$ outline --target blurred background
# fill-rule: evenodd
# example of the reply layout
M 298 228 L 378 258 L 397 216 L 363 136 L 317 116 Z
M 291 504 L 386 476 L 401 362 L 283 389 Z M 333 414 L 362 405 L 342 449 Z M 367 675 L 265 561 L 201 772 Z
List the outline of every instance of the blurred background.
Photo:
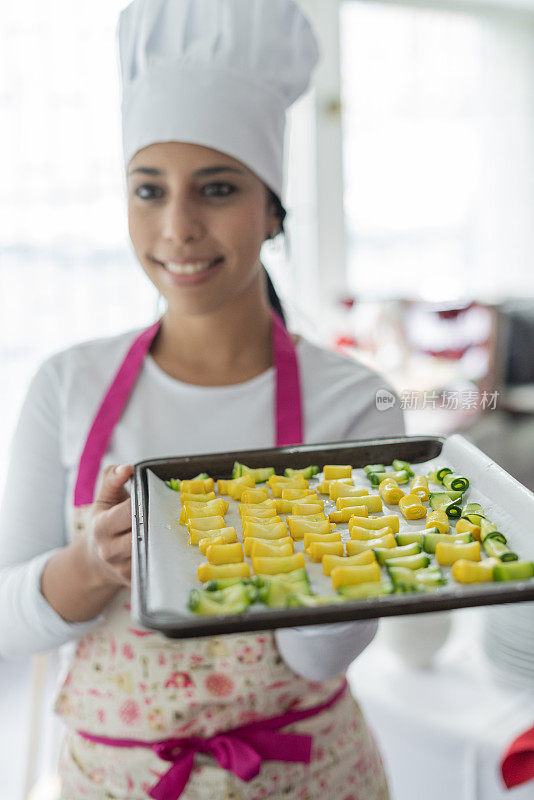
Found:
M 320 35 L 323 57 L 314 89 L 292 111 L 289 132 L 287 193 L 288 239 L 263 253 L 295 330 L 379 368 L 394 383 L 406 413 L 408 433 L 446 434 L 460 429 L 528 486 L 534 486 L 534 471 L 530 451 L 534 436 L 534 362 L 531 347 L 534 320 L 534 0 L 379 2 L 364 0 L 300 0 Z M 0 400 L 0 486 L 4 475 L 11 434 L 28 381 L 43 357 L 76 341 L 107 335 L 150 322 L 158 312 L 158 299 L 135 260 L 128 240 L 121 156 L 118 73 L 114 41 L 116 21 L 124 0 L 95 0 L 90 4 L 32 0 L 4 7 L 0 23 L 0 145 L 3 156 L 0 201 L 0 355 L 3 379 Z
M 394 384 L 406 414 L 408 434 L 448 434 L 459 430 L 527 486 L 534 488 L 534 96 L 534 0 L 300 0 L 321 38 L 323 58 L 314 89 L 291 112 L 288 148 L 287 241 L 266 247 L 263 255 L 295 330 L 377 368 Z M 161 310 L 157 296 L 134 259 L 128 239 L 121 153 L 118 69 L 115 50 L 115 26 L 126 0 L 92 0 L 91 4 L 62 0 L 28 0 L 23 4 L 4 4 L 0 20 L 0 140 L 2 187 L 0 194 L 0 354 L 2 385 L 0 396 L 0 490 L 3 482 L 13 428 L 28 382 L 42 358 L 77 341 L 112 334 L 151 322 Z

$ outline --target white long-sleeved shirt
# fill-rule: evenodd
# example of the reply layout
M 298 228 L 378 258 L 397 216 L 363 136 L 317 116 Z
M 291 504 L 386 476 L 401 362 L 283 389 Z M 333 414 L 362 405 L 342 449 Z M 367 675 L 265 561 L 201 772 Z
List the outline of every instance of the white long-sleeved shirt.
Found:
M 79 460 L 92 420 L 109 384 L 138 331 L 77 345 L 49 358 L 38 371 L 29 388 L 16 429 L 0 517 L 0 654 L 10 658 L 53 648 L 84 635 L 103 618 L 72 624 L 61 618 L 40 592 L 41 573 L 49 558 L 68 543 L 73 491 Z M 133 463 L 147 458 L 270 447 L 274 440 L 274 368 L 246 382 L 230 386 L 208 387 L 184 383 L 168 376 L 148 354 L 127 405 L 115 429 L 101 469 L 112 463 Z M 304 411 L 305 443 L 320 443 L 403 434 L 403 423 L 399 403 L 386 411 L 377 411 L 375 400 L 376 390 L 389 387 L 384 379 L 360 364 L 300 339 L 297 347 Z M 322 680 L 341 672 L 374 637 L 376 621 L 277 630 L 276 637 L 282 656 L 293 669 L 309 679 Z

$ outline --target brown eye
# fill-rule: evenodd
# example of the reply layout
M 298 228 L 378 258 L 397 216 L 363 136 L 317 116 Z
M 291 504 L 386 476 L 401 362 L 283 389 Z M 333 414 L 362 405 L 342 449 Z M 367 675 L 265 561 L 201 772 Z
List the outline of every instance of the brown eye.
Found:
M 228 183 L 220 182 L 216 182 L 205 185 L 202 190 L 205 196 L 212 197 L 228 197 L 236 191 L 236 187 Z
M 148 184 L 144 184 L 135 189 L 135 195 L 143 200 L 160 199 L 163 195 L 163 191 L 160 187 L 153 185 Z

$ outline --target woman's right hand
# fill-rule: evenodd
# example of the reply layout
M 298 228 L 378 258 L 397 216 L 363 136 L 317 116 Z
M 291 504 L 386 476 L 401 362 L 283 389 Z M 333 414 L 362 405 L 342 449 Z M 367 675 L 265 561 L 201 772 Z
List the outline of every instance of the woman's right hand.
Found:
M 130 586 L 131 578 L 131 499 L 124 486 L 131 478 L 134 469 L 132 465 L 113 465 L 105 468 L 100 486 L 93 504 L 91 522 L 86 533 L 86 547 L 90 562 L 105 586 Z

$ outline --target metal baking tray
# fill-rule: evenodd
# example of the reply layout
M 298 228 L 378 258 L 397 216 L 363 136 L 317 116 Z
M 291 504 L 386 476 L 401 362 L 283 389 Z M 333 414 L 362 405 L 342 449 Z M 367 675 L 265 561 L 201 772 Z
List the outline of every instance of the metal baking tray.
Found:
M 534 580 L 462 585 L 453 581 L 428 594 L 389 595 L 312 608 L 270 608 L 255 603 L 245 614 L 220 617 L 197 616 L 187 610 L 187 598 L 191 587 L 199 587 L 195 567 L 204 559 L 197 549 L 188 545 L 177 523 L 179 496 L 160 483 L 173 477 L 190 478 L 205 471 L 215 478 L 229 478 L 236 460 L 251 467 L 274 466 L 277 472 L 287 467 L 301 468 L 311 464 L 352 464 L 356 483 L 368 486 L 366 477 L 356 471 L 369 463 L 391 464 L 394 458 L 410 461 L 418 475 L 440 466 L 449 466 L 470 479 L 468 502 L 480 502 L 489 517 L 503 532 L 522 560 L 534 560 L 534 495 L 477 448 L 460 435 L 449 437 L 396 437 L 362 441 L 232 452 L 147 460 L 136 464 L 132 489 L 132 616 L 142 625 L 172 638 L 183 638 L 419 613 L 467 607 L 534 600 Z M 322 576 L 321 564 L 306 563 L 313 587 L 322 594 L 331 580 Z M 424 529 L 424 520 L 403 521 L 401 516 L 401 530 Z M 160 508 L 161 486 L 173 511 Z

